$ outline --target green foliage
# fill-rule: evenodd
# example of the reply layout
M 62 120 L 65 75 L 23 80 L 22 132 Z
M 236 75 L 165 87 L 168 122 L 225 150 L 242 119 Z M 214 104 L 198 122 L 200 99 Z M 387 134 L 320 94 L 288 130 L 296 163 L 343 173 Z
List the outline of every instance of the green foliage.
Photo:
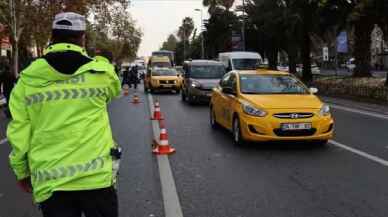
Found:
M 192 18 L 190 17 L 185 17 L 182 22 L 181 26 L 180 26 L 177 34 L 181 41 L 187 41 L 190 37 L 193 32 L 194 28 L 194 22 Z
M 88 23 L 87 35 L 88 43 L 87 41 L 88 49 L 93 51 L 96 47 L 111 50 L 115 56 L 119 60 L 127 58 L 135 58 L 141 40 L 142 34 L 140 30 L 136 28 L 135 23 L 130 16 L 127 10 L 130 2 L 125 0 L 66 0 L 62 1 L 42 0 L 13 0 L 16 5 L 16 17 L 17 23 L 16 27 L 19 33 L 22 45 L 28 47 L 36 44 L 38 53 L 41 54 L 43 50 L 50 40 L 51 24 L 56 14 L 62 11 L 70 11 L 79 13 L 93 18 L 93 24 Z M 9 0 L 0 0 L 0 23 L 5 24 L 12 33 L 13 27 L 10 15 Z M 12 36 L 11 39 L 16 40 Z
M 164 42 L 161 48 L 161 50 L 165 50 L 174 51 L 176 50 L 178 41 L 176 37 L 174 36 L 176 35 L 170 34 L 167 40 L 167 41 Z

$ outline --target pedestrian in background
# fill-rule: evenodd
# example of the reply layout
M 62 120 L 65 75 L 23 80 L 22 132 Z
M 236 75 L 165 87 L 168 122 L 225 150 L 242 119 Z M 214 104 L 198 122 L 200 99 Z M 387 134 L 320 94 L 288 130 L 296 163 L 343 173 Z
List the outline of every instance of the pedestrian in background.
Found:
M 33 193 L 34 201 L 40 204 L 44 217 L 118 217 L 118 204 L 116 191 L 114 187 L 116 179 L 114 169 L 121 154 L 113 139 L 107 111 L 107 103 L 120 94 L 120 82 L 111 64 L 105 61 L 98 61 L 88 56 L 84 48 L 85 40 L 86 20 L 84 16 L 75 13 L 67 12 L 56 15 L 53 25 L 51 44 L 44 52 L 44 56 L 36 60 L 20 74 L 19 80 L 12 92 L 9 105 L 12 116 L 12 120 L 8 127 L 7 136 L 12 148 L 10 156 L 10 164 L 16 175 L 19 185 L 24 191 Z
M 4 57 L 0 56 L 0 94 L 3 94 L 3 85 L 5 77 L 5 74 L 8 73 L 6 69 L 6 67 L 8 64 L 7 65 L 6 60 L 5 58 L 7 57 Z
M 127 85 L 129 86 L 130 84 L 130 71 L 129 67 L 124 67 L 123 73 L 122 86 Z
M 15 74 L 12 69 L 10 65 L 9 59 L 7 57 L 3 57 L 2 59 L 1 57 L 0 71 L 1 79 L 0 86 L 3 92 L 6 102 L 4 110 L 4 114 L 5 114 L 7 118 L 11 118 L 11 116 L 8 105 L 9 105 L 9 101 L 11 93 L 16 81 Z
M 130 73 L 130 82 L 129 87 L 131 88 L 133 84 L 134 89 L 137 89 L 137 86 L 139 82 L 138 75 L 138 67 L 139 66 L 135 65 L 131 68 Z

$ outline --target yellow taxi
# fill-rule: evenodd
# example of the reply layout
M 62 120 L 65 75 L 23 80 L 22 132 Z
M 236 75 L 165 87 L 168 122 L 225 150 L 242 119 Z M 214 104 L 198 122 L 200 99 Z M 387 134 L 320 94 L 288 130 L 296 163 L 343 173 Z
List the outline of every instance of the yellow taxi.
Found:
M 173 68 L 161 68 L 155 67 L 148 71 L 145 77 L 144 84 L 144 89 L 146 92 L 150 91 L 152 92 L 156 90 L 167 90 L 174 91 L 178 94 L 180 93 L 182 81 L 181 77 L 178 75 L 177 71 Z
M 320 145 L 325 145 L 333 137 L 334 121 L 330 112 L 330 107 L 322 102 L 314 94 L 319 91 L 315 88 L 308 88 L 299 80 L 294 76 L 286 72 L 275 71 L 260 69 L 255 71 L 232 71 L 224 76 L 219 85 L 213 89 L 210 105 L 210 123 L 213 128 L 221 126 L 231 131 L 236 145 L 240 145 L 248 141 L 262 142 L 271 141 L 306 141 Z

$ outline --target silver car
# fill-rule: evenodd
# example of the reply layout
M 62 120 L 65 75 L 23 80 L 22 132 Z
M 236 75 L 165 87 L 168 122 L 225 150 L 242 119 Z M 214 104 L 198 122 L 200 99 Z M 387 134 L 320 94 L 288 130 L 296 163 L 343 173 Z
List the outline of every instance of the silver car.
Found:
M 205 60 L 192 60 L 185 63 L 183 67 L 184 71 L 184 75 L 181 96 L 182 94 L 182 100 L 191 103 L 209 102 L 212 94 L 212 89 L 217 86 L 220 80 L 226 72 L 223 64 L 219 62 L 215 61 Z

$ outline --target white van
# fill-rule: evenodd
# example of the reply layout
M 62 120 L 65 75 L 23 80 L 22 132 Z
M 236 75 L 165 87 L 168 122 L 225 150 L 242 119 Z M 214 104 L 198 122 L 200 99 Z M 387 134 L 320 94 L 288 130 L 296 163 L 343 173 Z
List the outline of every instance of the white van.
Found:
M 253 52 L 226 52 L 224 53 L 219 53 L 219 61 L 223 63 L 225 65 L 227 73 L 228 72 L 234 70 L 254 70 L 258 68 L 258 67 L 262 62 L 262 58 L 259 53 Z

